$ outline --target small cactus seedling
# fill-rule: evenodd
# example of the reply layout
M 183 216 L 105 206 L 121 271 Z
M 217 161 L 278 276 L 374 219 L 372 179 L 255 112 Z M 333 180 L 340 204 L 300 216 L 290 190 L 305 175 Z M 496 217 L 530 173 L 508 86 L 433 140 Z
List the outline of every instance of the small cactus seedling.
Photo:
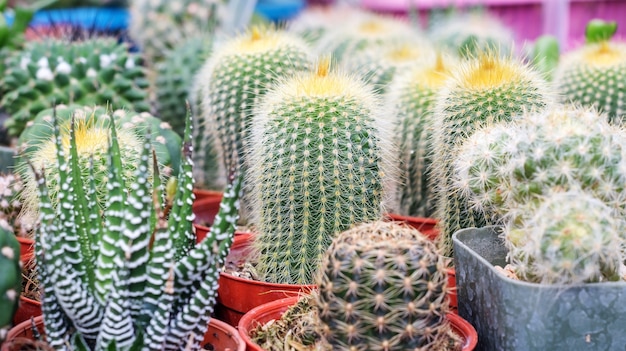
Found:
M 262 279 L 271 282 L 298 284 L 311 284 L 322 255 L 334 237 L 355 223 L 380 219 L 383 213 L 383 201 L 396 174 L 391 136 L 385 125 L 389 120 L 374 92 L 356 77 L 329 70 L 330 60 L 324 58 L 313 72 L 302 72 L 274 87 L 255 109 L 252 132 L 249 142 L 249 173 L 246 181 L 252 186 L 253 216 L 259 232 L 254 241 L 259 253 L 257 269 Z
M 6 337 L 8 331 L 12 324 L 13 317 L 18 307 L 22 281 L 20 255 L 20 246 L 13 232 L 9 226 L 4 220 L 0 219 L 0 315 L 0 345 Z
M 453 185 L 453 164 L 458 147 L 477 129 L 483 126 L 514 119 L 525 110 L 542 109 L 552 101 L 545 80 L 536 72 L 516 59 L 501 57 L 494 52 L 482 53 L 478 58 L 463 63 L 453 70 L 445 87 L 440 91 L 434 108 L 433 131 L 433 146 L 432 177 L 439 183 L 435 189 L 436 207 L 435 217 L 440 219 L 442 254 L 452 254 L 451 235 L 461 228 L 485 226 L 486 222 L 483 214 L 475 213 L 468 205 L 466 199 L 460 197 Z
M 418 231 L 403 224 L 378 221 L 358 225 L 338 235 L 325 253 L 318 278 L 318 309 L 323 337 L 333 350 L 440 350 L 451 349 L 450 325 L 445 316 L 449 309 L 446 293 L 447 289 L 447 275 L 443 258 L 438 253 L 435 245 Z

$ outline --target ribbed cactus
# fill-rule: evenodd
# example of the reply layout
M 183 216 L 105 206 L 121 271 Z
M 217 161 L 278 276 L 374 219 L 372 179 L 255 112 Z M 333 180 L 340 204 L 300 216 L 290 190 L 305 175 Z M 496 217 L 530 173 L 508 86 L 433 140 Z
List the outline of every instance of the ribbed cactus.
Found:
M 115 38 L 93 38 L 74 42 L 53 39 L 28 43 L 23 50 L 8 57 L 6 71 L 0 82 L 3 96 L 0 103 L 12 117 L 5 124 L 11 136 L 19 136 L 29 121 L 40 112 L 57 104 L 73 104 L 109 106 L 114 109 L 123 108 L 141 112 L 150 110 L 146 91 L 148 85 L 143 68 L 139 65 L 139 56 L 128 52 L 127 45 L 119 43 Z
M 319 275 L 318 314 L 321 321 L 322 335 L 334 350 L 455 350 L 450 344 L 455 342 L 449 336 L 450 325 L 445 316 L 450 307 L 446 297 L 447 285 L 447 275 L 443 258 L 438 253 L 434 244 L 415 229 L 398 223 L 378 221 L 358 225 L 340 234 L 335 238 L 324 256 Z
M 22 281 L 20 255 L 20 246 L 13 232 L 6 222 L 0 219 L 0 273 L 0 304 L 0 345 L 6 337 L 6 335 L 12 324 L 13 316 L 18 307 Z
M 582 47 L 564 54 L 556 70 L 554 80 L 555 85 L 565 101 L 596 108 L 601 112 L 607 113 L 609 120 L 618 124 L 622 123 L 626 117 L 626 104 L 623 99 L 626 93 L 626 42 L 611 39 L 611 34 L 602 40 L 589 42 Z M 588 30 L 588 36 L 592 35 Z
M 454 58 L 441 54 L 434 57 L 430 57 L 419 63 L 415 63 L 402 74 L 399 74 L 389 87 L 386 99 L 388 106 L 393 107 L 397 118 L 396 129 L 394 135 L 400 150 L 400 165 L 402 182 L 398 187 L 398 194 L 397 213 L 405 215 L 423 217 L 429 217 L 433 215 L 434 209 L 433 189 L 438 181 L 431 177 L 433 122 L 433 111 L 437 94 L 443 87 L 450 72 L 458 63 Z
M 254 237 L 259 253 L 257 268 L 262 279 L 271 282 L 298 284 L 311 284 L 322 255 L 334 237 L 354 224 L 381 219 L 387 186 L 395 181 L 393 142 L 385 125 L 389 121 L 373 91 L 355 77 L 329 70 L 330 60 L 321 60 L 316 70 L 298 74 L 272 89 L 256 108 L 249 143 L 249 176 L 246 180 L 252 187 L 253 214 L 259 233 Z
M 65 106 L 61 105 L 53 109 L 42 111 L 32 124 L 27 128 L 20 138 L 19 146 L 24 153 L 18 169 L 20 175 L 24 183 L 24 190 L 21 196 L 23 207 L 21 215 L 27 222 L 33 222 L 38 216 L 39 201 L 35 176 L 27 163 L 44 168 L 50 196 L 55 207 L 57 202 L 57 193 L 60 187 L 57 176 L 58 172 L 53 121 L 54 113 L 60 126 L 63 149 L 68 152 L 70 145 L 70 123 L 74 121 L 75 138 L 77 161 L 81 177 L 85 183 L 91 178 L 95 185 L 98 207 L 103 210 L 106 206 L 107 192 L 107 185 L 109 181 L 108 158 L 108 149 L 111 119 L 114 119 L 117 126 L 118 143 L 122 157 L 123 172 L 119 175 L 131 184 L 135 176 L 136 166 L 146 134 L 151 131 L 151 142 L 164 179 L 172 175 L 171 167 L 180 168 L 180 154 L 181 138 L 164 123 L 147 113 L 137 114 L 122 110 L 110 111 L 103 107 Z
M 453 162 L 459 145 L 477 129 L 483 126 L 514 119 L 525 110 L 542 109 L 552 101 L 546 83 L 539 74 L 514 58 L 501 57 L 494 52 L 481 54 L 478 58 L 463 63 L 451 72 L 451 77 L 445 87 L 440 92 L 434 108 L 433 131 L 433 147 L 432 176 L 438 183 L 435 189 L 436 209 L 435 217 L 440 218 L 442 254 L 452 254 L 451 235 L 460 228 L 480 227 L 486 224 L 485 215 L 476 212 L 468 206 L 467 200 L 461 196 L 453 185 Z
M 193 183 L 192 173 L 190 127 L 186 129 L 183 150 L 184 157 L 173 198 L 162 204 L 160 177 L 150 177 L 151 144 L 148 139 L 143 145 L 133 182 L 126 182 L 122 176 L 124 172 L 116 127 L 111 122 L 108 169 L 109 173 L 107 207 L 102 215 L 96 206 L 95 187 L 93 180 L 85 184 L 79 174 L 76 146 L 76 129 L 70 130 L 69 151 L 63 151 L 61 134 L 57 123 L 55 129 L 60 187 L 59 206 L 52 208 L 45 177 L 38 177 L 41 203 L 41 214 L 36 243 L 36 258 L 44 293 L 42 304 L 46 336 L 50 346 L 58 350 L 173 350 L 184 349 L 199 350 L 215 300 L 219 271 L 231 244 L 238 215 L 240 177 L 225 190 L 219 213 L 207 237 L 196 246 L 192 223 Z
M 243 143 L 250 131 L 252 109 L 273 83 L 281 78 L 309 68 L 311 61 L 311 56 L 305 43 L 299 38 L 282 30 L 266 27 L 262 28 L 254 27 L 250 32 L 240 35 L 229 40 L 213 53 L 197 76 L 202 100 L 202 106 L 198 122 L 199 126 L 196 130 L 196 139 L 202 143 L 198 145 L 195 160 L 199 170 L 211 169 L 212 165 L 205 164 L 206 153 L 215 150 L 222 175 L 226 174 L 228 170 L 238 166 L 245 166 L 243 158 L 247 152 Z M 214 146 L 207 145 L 211 139 L 206 137 L 206 133 L 212 133 Z
M 626 257 L 622 251 L 624 243 L 624 221 L 622 216 L 617 216 L 613 209 L 588 193 L 580 190 L 550 194 L 543 198 L 539 207 L 513 212 L 519 217 L 515 224 L 505 229 L 505 238 L 523 238 L 523 241 L 509 242 L 511 263 L 518 277 L 523 280 L 545 284 L 557 284 L 562 285 L 621 280 L 620 266 Z

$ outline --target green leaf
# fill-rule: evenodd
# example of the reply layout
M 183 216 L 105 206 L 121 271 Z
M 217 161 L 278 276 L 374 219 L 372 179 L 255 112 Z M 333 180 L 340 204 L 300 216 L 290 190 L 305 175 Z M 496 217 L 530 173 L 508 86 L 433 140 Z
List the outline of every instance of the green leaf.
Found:
M 596 43 L 610 40 L 617 31 L 617 22 L 613 21 L 606 21 L 599 19 L 592 19 L 587 25 L 585 33 L 586 41 L 588 43 Z

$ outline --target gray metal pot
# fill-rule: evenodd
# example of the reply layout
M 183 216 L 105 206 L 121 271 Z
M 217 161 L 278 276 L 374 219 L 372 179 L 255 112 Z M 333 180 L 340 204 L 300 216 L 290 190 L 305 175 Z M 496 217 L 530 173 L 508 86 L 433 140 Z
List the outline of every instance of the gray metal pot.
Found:
M 453 235 L 459 314 L 476 328 L 479 338 L 477 350 L 568 350 L 626 350 L 626 282 L 611 282 L 570 286 L 559 286 L 541 285 L 514 280 L 506 277 L 495 269 L 494 265 L 504 266 L 507 251 L 498 233 L 499 227 L 493 227 L 463 229 Z

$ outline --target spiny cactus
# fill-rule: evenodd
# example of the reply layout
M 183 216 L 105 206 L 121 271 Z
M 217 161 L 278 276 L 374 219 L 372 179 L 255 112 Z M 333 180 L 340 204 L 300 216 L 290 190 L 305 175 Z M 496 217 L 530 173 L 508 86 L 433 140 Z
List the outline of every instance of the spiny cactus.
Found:
M 13 317 L 18 307 L 22 281 L 20 255 L 20 246 L 13 232 L 10 227 L 4 220 L 0 219 L 0 273 L 0 304 L 0 345 L 6 337 L 6 335 L 12 324 Z
M 438 55 L 417 63 L 406 69 L 406 73 L 399 75 L 389 87 L 386 99 L 388 106 L 393 106 L 397 119 L 395 138 L 400 150 L 399 156 L 402 184 L 398 186 L 398 197 L 397 212 L 404 215 L 423 217 L 429 217 L 433 215 L 434 209 L 433 188 L 438 180 L 432 178 L 430 169 L 432 160 L 433 111 L 437 94 L 443 87 L 451 69 L 459 63 L 448 55 Z
M 318 309 L 323 337 L 336 350 L 439 350 L 450 349 L 450 325 L 445 316 L 450 308 L 446 297 L 447 275 L 442 257 L 438 253 L 434 244 L 415 229 L 398 223 L 377 221 L 358 225 L 340 234 L 335 238 L 324 256 L 318 279 Z
M 214 145 L 222 175 L 234 167 L 245 166 L 243 160 L 246 153 L 243 141 L 250 131 L 252 109 L 273 83 L 281 77 L 285 77 L 306 69 L 310 66 L 311 56 L 306 44 L 299 38 L 282 30 L 269 27 L 255 27 L 249 32 L 232 38 L 213 53 L 197 76 L 202 98 L 202 106 L 198 123 L 201 127 L 196 129 L 198 139 L 202 142 L 197 148 L 196 159 L 199 170 L 210 169 L 210 165 L 204 165 L 206 154 L 214 148 L 207 145 L 209 140 L 203 135 L 208 132 L 212 133 Z
M 139 64 L 137 55 L 129 53 L 126 45 L 119 43 L 113 38 L 92 38 L 74 42 L 54 39 L 27 43 L 24 49 L 8 57 L 6 71 L 0 83 L 3 95 L 0 103 L 12 117 L 4 124 L 12 136 L 19 136 L 30 120 L 40 112 L 57 104 L 75 104 L 109 106 L 114 109 L 125 108 L 139 112 L 148 111 L 149 107 L 146 90 L 148 86 L 143 69 Z
M 478 58 L 464 62 L 452 71 L 449 80 L 439 94 L 434 108 L 433 131 L 433 158 L 432 177 L 439 182 L 435 188 L 436 210 L 435 218 L 440 218 L 442 254 L 452 254 L 451 235 L 461 228 L 485 226 L 486 222 L 484 215 L 473 211 L 453 186 L 453 163 L 458 146 L 477 129 L 483 126 L 513 119 L 525 110 L 542 109 L 552 101 L 545 81 L 539 74 L 514 58 L 500 57 L 497 52 L 482 53 Z
M 565 101 L 594 107 L 600 111 L 607 113 L 609 120 L 614 123 L 621 124 L 626 117 L 626 105 L 624 101 L 626 92 L 626 42 L 612 40 L 610 35 L 603 40 L 590 42 L 580 48 L 564 54 L 556 70 L 554 80 L 555 85 Z
M 133 182 L 128 182 L 121 176 L 124 171 L 115 123 L 110 124 L 108 203 L 103 215 L 97 210 L 94 181 L 84 182 L 79 175 L 75 128 L 70 128 L 69 151 L 64 151 L 59 125 L 55 124 L 58 176 L 60 205 L 53 208 L 43 176 L 38 177 L 41 203 L 41 214 L 36 243 L 36 258 L 44 293 L 42 304 L 46 336 L 50 346 L 58 350 L 171 350 L 184 349 L 199 350 L 215 302 L 218 275 L 232 241 L 237 218 L 240 187 L 239 177 L 225 190 L 219 213 L 207 237 L 196 246 L 192 223 L 193 186 L 191 152 L 191 121 L 186 129 L 183 150 L 183 158 L 173 200 L 161 204 L 162 186 L 158 177 L 150 177 L 151 146 L 149 136 L 143 144 Z
M 313 284 L 313 276 L 323 254 L 335 235 L 345 230 L 353 224 L 381 218 L 389 184 L 396 181 L 392 138 L 384 123 L 389 123 L 381 104 L 370 88 L 356 78 L 336 71 L 329 71 L 330 60 L 322 59 L 314 71 L 302 72 L 274 87 L 255 109 L 249 144 L 249 181 L 252 191 L 254 223 L 259 227 L 254 243 L 259 253 L 257 268 L 262 281 L 297 284 Z
M 123 171 L 120 175 L 130 184 L 134 180 L 135 169 L 146 134 L 151 131 L 150 141 L 155 150 L 157 161 L 161 168 L 160 174 L 165 178 L 172 175 L 171 167 L 180 168 L 180 137 L 161 121 L 147 113 L 137 114 L 122 110 L 110 111 L 102 107 L 87 107 L 75 105 L 67 106 L 62 105 L 55 108 L 42 111 L 30 126 L 25 131 L 20 138 L 19 146 L 22 150 L 22 159 L 18 167 L 18 171 L 24 183 L 24 190 L 21 196 L 23 203 L 21 217 L 27 222 L 33 222 L 38 216 L 39 199 L 37 193 L 37 184 L 34 174 L 27 163 L 44 168 L 51 200 L 55 206 L 60 185 L 56 176 L 58 172 L 56 154 L 56 141 L 54 137 L 53 115 L 55 115 L 61 130 L 62 144 L 66 153 L 70 146 L 70 122 L 74 123 L 77 164 L 80 169 L 79 173 L 85 184 L 90 177 L 95 183 L 98 208 L 103 210 L 106 205 L 109 171 L 107 165 L 109 156 L 107 152 L 109 140 L 109 131 L 112 118 L 118 127 L 117 134 L 122 159 Z
M 620 268 L 625 255 L 622 251 L 624 240 L 624 218 L 616 215 L 614 210 L 601 201 L 584 191 L 574 190 L 569 192 L 549 194 L 542 198 L 540 207 L 515 211 L 518 221 L 505 230 L 505 239 L 516 238 L 516 242 L 509 242 L 511 264 L 520 279 L 537 283 L 565 285 L 620 280 Z

